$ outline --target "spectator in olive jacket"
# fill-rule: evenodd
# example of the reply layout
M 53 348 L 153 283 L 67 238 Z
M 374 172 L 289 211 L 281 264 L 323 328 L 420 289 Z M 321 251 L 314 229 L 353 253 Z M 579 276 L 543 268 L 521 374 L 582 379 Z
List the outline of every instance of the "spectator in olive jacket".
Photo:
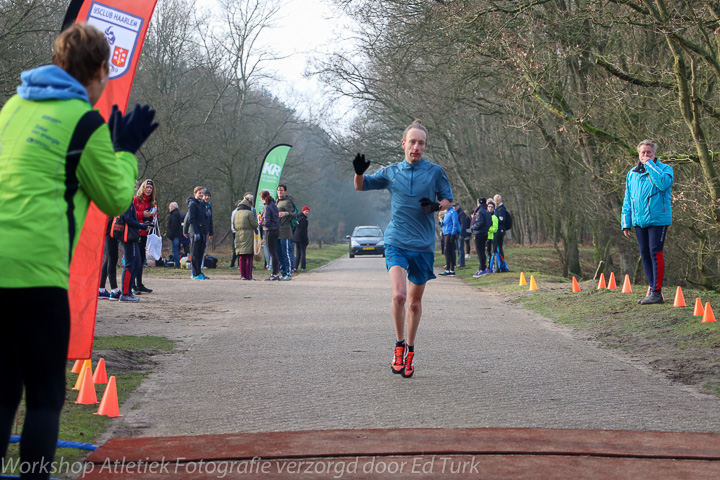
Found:
M 280 274 L 284 280 L 290 280 L 292 276 L 292 267 L 294 264 L 294 254 L 293 229 L 292 227 L 293 219 L 297 219 L 301 215 L 298 211 L 292 197 L 287 195 L 287 186 L 280 184 L 277 189 L 277 204 L 280 220 L 280 225 L 278 247 L 278 254 L 280 265 Z

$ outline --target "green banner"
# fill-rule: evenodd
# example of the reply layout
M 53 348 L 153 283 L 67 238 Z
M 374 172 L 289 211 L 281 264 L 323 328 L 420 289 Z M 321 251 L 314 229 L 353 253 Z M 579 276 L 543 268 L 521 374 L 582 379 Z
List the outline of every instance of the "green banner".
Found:
M 262 213 L 264 206 L 260 198 L 260 194 L 263 190 L 267 190 L 273 198 L 277 199 L 277 188 L 280 183 L 281 174 L 286 159 L 289 152 L 292 147 L 289 145 L 281 144 L 273 147 L 266 155 L 258 181 L 255 198 L 255 207 L 258 214 Z

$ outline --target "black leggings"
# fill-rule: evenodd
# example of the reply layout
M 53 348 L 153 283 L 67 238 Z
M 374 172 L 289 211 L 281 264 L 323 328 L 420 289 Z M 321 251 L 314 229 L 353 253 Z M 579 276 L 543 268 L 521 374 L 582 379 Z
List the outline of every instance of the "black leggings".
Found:
M 202 273 L 202 268 L 201 270 L 205 249 L 205 240 L 204 236 L 197 234 L 190 234 L 192 239 L 191 242 L 191 256 L 192 276 L 200 276 Z
M 146 255 L 147 235 L 140 235 L 139 247 L 140 265 L 136 275 L 134 284 L 138 287 L 143 286 L 143 272 L 144 266 L 146 262 Z
M 487 267 L 486 248 L 487 238 L 487 234 L 483 235 L 475 235 L 474 239 L 475 241 L 475 246 L 477 253 L 479 261 L 479 270 L 485 270 Z
M 101 272 L 100 288 L 105 288 L 107 279 L 109 278 L 110 287 L 113 291 L 118 288 L 117 282 L 117 278 L 118 246 L 118 241 L 113 239 L 111 236 L 107 235 L 105 241 L 105 252 Z
M 295 270 L 302 269 L 306 269 L 306 252 L 308 244 L 306 243 L 296 243 L 296 252 L 297 250 L 294 268 Z
M 446 262 L 446 266 L 448 271 L 455 271 L 455 241 L 456 235 L 446 234 L 443 238 L 444 244 L 445 246 L 444 251 Z
M 35 467 L 36 471 L 53 461 L 58 437 L 60 413 L 65 399 L 65 377 L 70 326 L 70 317 L 67 290 L 56 287 L 0 289 L 0 308 L 7 313 L 22 305 L 22 319 L 18 316 L 5 318 L 0 329 L 0 350 L 4 359 L 0 362 L 0 460 L 6 454 L 13 423 L 25 387 L 27 408 L 20 443 L 21 460 L 25 468 Z M 27 475 L 22 478 L 48 479 L 51 475 L 39 473 L 35 475 Z
M 504 260 L 503 239 L 504 241 L 505 232 L 497 231 L 494 236 L 493 247 L 494 253 L 499 253 Z

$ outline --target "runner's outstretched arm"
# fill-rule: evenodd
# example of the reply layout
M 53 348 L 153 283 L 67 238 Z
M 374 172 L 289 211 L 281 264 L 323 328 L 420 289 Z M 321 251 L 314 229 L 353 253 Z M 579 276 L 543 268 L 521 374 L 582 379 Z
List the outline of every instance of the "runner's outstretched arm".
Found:
M 354 186 L 356 190 L 360 191 L 364 190 L 363 186 L 364 180 L 364 173 L 370 165 L 370 161 L 365 159 L 365 155 L 358 153 L 353 161 L 353 166 L 355 171 L 354 182 Z

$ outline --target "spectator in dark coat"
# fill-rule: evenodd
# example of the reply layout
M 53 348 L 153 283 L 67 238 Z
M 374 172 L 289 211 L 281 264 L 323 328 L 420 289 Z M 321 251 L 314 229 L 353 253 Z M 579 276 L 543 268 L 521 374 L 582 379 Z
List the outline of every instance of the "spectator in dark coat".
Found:
M 192 279 L 201 280 L 209 278 L 202 273 L 202 261 L 204 256 L 205 246 L 205 238 L 207 234 L 207 222 L 206 207 L 204 201 L 204 191 L 203 187 L 196 187 L 194 190 L 194 196 L 187 199 L 188 209 L 183 228 L 184 236 L 191 240 L 191 249 Z
M 169 205 L 170 214 L 168 219 L 166 236 L 171 242 L 171 246 L 173 257 L 174 267 L 179 269 L 180 263 L 180 247 L 181 237 L 183 239 L 182 220 L 178 205 L 176 202 L 171 202 Z
M 278 209 L 273 198 L 267 190 L 261 191 L 261 199 L 265 206 L 262 215 L 262 227 L 265 234 L 265 240 L 271 257 L 272 275 L 265 280 L 274 281 L 280 280 L 279 271 L 279 263 L 277 250 L 278 246 L 278 238 L 280 226 L 280 221 Z
M 306 266 L 306 250 L 309 243 L 308 230 L 308 216 L 310 210 L 308 206 L 304 206 L 301 211 L 302 213 L 298 219 L 298 223 L 293 234 L 293 240 L 296 246 L 297 251 L 295 263 L 293 267 L 295 271 L 299 270 L 304 273 Z
M 498 252 L 503 259 L 505 258 L 504 254 L 503 245 L 506 230 L 505 226 L 506 210 L 500 194 L 494 195 L 495 210 L 494 214 L 498 219 L 498 229 L 494 236 L 494 241 L 493 248 L 494 252 Z
M 141 258 L 139 248 L 139 232 L 146 231 L 150 224 L 137 222 L 137 212 L 133 202 L 122 216 L 126 224 L 128 229 L 135 229 L 138 233 L 138 240 L 123 242 L 123 253 L 125 266 L 122 275 L 122 292 L 119 298 L 119 302 L 138 302 L 139 300 L 133 293 L 132 286 L 141 267 Z
M 472 215 L 472 221 L 471 230 L 474 237 L 475 247 L 478 255 L 479 263 L 479 268 L 473 276 L 476 278 L 485 274 L 490 273 L 490 271 L 487 267 L 487 260 L 485 248 L 488 238 L 488 232 L 493 225 L 492 218 L 492 214 L 488 211 L 488 207 L 485 198 L 478 198 L 477 202 L 477 206 Z

